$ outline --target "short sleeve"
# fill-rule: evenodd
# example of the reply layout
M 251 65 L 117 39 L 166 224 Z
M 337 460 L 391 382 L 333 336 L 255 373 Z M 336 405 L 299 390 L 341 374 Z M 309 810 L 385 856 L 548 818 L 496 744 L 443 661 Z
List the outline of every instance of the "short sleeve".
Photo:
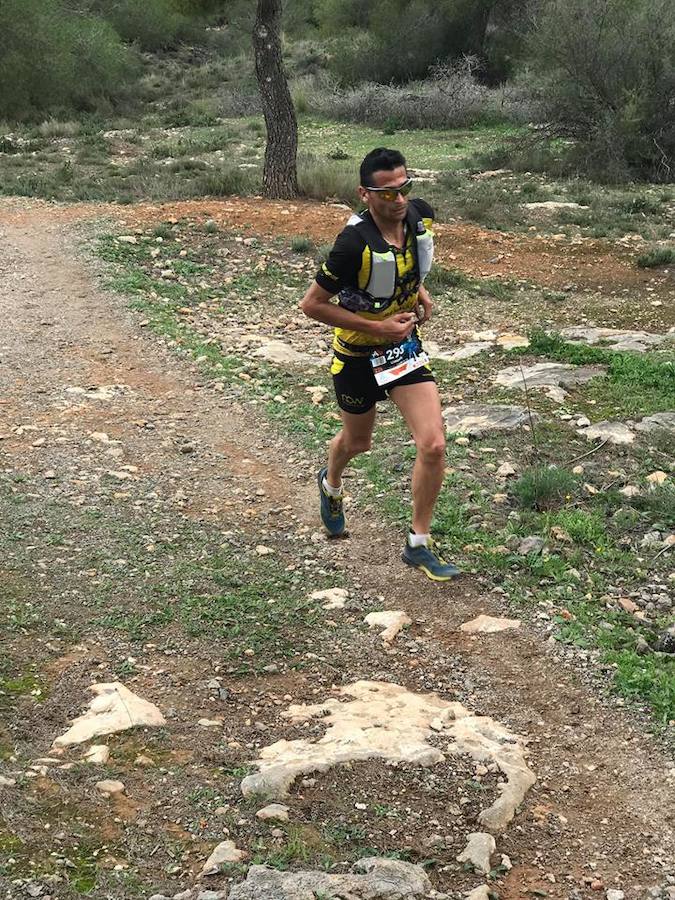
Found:
M 320 268 L 316 276 L 316 282 L 328 292 L 335 294 L 346 287 L 355 287 L 358 283 L 358 276 L 364 244 L 363 240 L 357 233 L 355 228 L 349 226 L 340 233 L 326 261 Z
M 435 212 L 432 206 L 426 201 L 419 198 L 415 198 L 411 202 L 415 207 L 426 224 L 429 224 L 435 220 Z M 426 220 L 430 221 L 427 223 Z

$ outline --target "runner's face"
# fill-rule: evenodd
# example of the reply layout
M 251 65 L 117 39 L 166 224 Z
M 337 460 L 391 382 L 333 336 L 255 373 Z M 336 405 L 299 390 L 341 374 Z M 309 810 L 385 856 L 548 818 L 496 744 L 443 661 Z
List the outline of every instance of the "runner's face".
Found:
M 362 199 L 366 202 L 370 210 L 382 219 L 392 223 L 401 221 L 405 219 L 408 206 L 408 198 L 399 193 L 394 201 L 384 199 L 376 192 L 361 188 L 360 191 Z M 400 166 L 392 170 L 381 170 L 373 172 L 370 178 L 370 184 L 378 188 L 390 187 L 394 189 L 405 184 L 408 179 L 408 175 L 405 166 Z

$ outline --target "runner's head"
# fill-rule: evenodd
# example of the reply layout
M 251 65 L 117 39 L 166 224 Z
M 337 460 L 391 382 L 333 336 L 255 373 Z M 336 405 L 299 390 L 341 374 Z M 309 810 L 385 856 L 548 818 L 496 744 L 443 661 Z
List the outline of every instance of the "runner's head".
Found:
M 360 181 L 359 194 L 361 199 L 376 216 L 388 222 L 397 222 L 405 219 L 408 203 L 407 197 L 412 187 L 412 182 L 408 175 L 404 156 L 398 151 L 385 148 L 376 148 L 366 155 L 360 167 Z

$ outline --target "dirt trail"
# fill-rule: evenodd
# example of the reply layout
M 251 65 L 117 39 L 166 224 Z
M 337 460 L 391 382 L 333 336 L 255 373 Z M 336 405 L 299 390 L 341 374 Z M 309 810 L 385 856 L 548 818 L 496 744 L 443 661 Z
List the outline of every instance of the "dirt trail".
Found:
M 99 291 L 89 265 L 79 259 L 70 223 L 105 213 L 132 224 L 149 218 L 199 214 L 277 233 L 304 232 L 294 216 L 253 215 L 254 205 L 233 202 L 176 204 L 162 208 L 36 207 L 3 211 L 0 221 L 0 273 L 4 279 L 0 350 L 0 448 L 6 469 L 37 477 L 67 457 L 74 471 L 91 461 L 90 432 L 104 432 L 123 442 L 139 483 L 122 487 L 138 494 L 168 479 L 189 498 L 179 515 L 216 522 L 224 512 L 244 519 L 251 535 L 268 531 L 279 507 L 291 504 L 299 516 L 291 528 L 317 530 L 311 465 L 289 472 L 284 460 L 293 452 L 251 415 L 253 411 L 235 407 L 201 382 L 196 370 L 174 356 L 141 329 L 122 301 Z M 571 667 L 563 664 L 538 629 L 525 624 L 517 634 L 473 639 L 459 633 L 458 625 L 480 613 L 503 614 L 498 596 L 482 594 L 480 583 L 467 577 L 453 586 L 430 584 L 398 562 L 401 536 L 383 531 L 381 523 L 351 512 L 351 540 L 317 545 L 316 552 L 326 562 L 333 561 L 366 591 L 385 595 L 391 608 L 403 608 L 412 616 L 419 653 L 399 664 L 415 688 L 452 674 L 473 706 L 530 739 L 530 764 L 538 779 L 520 813 L 497 847 L 518 861 L 505 880 L 501 897 L 516 898 L 533 889 L 555 898 L 599 896 L 598 886 L 622 888 L 628 898 L 646 896 L 646 887 L 663 885 L 675 859 L 673 833 L 675 770 L 658 744 L 620 706 L 598 696 Z M 124 385 L 114 403 L 62 402 L 69 387 Z M 612 259 L 618 277 L 629 277 L 619 257 L 585 255 L 587 276 L 608 279 L 607 264 Z M 20 425 L 54 429 L 65 440 L 34 452 L 34 434 Z M 171 691 L 177 706 L 191 707 L 193 687 L 185 671 Z M 175 437 L 198 437 L 200 452 L 186 465 L 175 449 Z M 296 672 L 292 693 L 296 699 L 312 697 L 312 678 Z M 485 234 L 465 226 L 461 233 L 487 252 Z M 144 426 L 148 421 L 172 423 L 171 439 Z M 250 517 L 248 497 L 258 489 L 266 492 Z M 194 679 L 205 661 L 196 654 L 192 662 Z M 146 695 L 153 695 L 151 676 L 142 681 Z M 377 659 L 378 674 L 385 670 L 387 656 Z M 22 896 L 7 881 L 7 897 Z M 81 703 L 79 694 L 70 697 L 70 709 Z M 439 658 L 455 672 L 440 671 Z M 342 220 L 343 210 L 335 210 L 335 222 Z M 13 803 L 5 790 L 2 804 Z M 324 225 L 330 208 L 321 210 Z M 335 229 L 329 221 L 325 237 Z
M 455 267 L 469 275 L 479 277 L 498 277 L 527 280 L 547 287 L 562 288 L 572 284 L 578 289 L 589 288 L 607 294 L 625 290 L 648 289 L 656 295 L 673 291 L 672 277 L 664 273 L 638 269 L 635 260 L 642 247 L 630 248 L 608 241 L 586 239 L 567 239 L 563 236 L 517 234 L 493 231 L 469 223 L 458 222 L 451 224 L 436 224 L 437 259 L 448 267 Z M 17 202 L 4 200 L 0 205 L 0 223 L 15 224 L 33 222 L 42 209 L 51 221 L 66 223 L 105 216 L 132 229 L 149 223 L 178 219 L 212 220 L 224 227 L 246 228 L 264 236 L 309 236 L 318 243 L 331 242 L 344 224 L 349 211 L 344 205 L 303 201 L 287 202 L 232 198 L 221 200 L 195 200 L 137 204 L 132 207 L 98 203 L 65 205 L 48 204 L 41 201 Z

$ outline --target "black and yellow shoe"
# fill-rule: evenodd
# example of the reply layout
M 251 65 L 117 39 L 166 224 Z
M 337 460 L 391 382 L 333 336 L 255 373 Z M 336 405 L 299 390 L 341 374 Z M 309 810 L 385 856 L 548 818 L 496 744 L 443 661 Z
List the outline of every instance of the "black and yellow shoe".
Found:
M 440 557 L 432 541 L 427 545 L 412 547 L 407 541 L 402 557 L 403 561 L 409 566 L 420 569 L 433 581 L 446 581 L 457 577 L 462 573 L 455 565 L 447 562 Z
M 337 537 L 343 534 L 345 530 L 345 521 L 342 497 L 334 497 L 325 490 L 323 482 L 327 472 L 327 468 L 322 468 L 318 474 L 318 482 L 320 497 L 320 509 L 321 519 L 330 536 Z

